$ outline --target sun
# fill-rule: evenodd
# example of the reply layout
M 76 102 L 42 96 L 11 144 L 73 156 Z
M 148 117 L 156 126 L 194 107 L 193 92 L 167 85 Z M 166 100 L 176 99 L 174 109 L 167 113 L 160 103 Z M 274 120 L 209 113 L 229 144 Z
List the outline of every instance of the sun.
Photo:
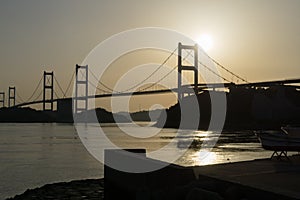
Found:
M 212 49 L 214 44 L 211 35 L 207 34 L 204 34 L 202 35 L 198 38 L 196 40 L 197 44 L 204 50 L 207 51 Z

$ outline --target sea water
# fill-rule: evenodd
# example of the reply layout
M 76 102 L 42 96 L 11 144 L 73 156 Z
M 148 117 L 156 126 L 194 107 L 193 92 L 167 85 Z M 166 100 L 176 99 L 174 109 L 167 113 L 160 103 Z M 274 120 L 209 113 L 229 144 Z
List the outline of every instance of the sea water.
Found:
M 103 177 L 103 164 L 93 157 L 87 150 L 83 144 L 77 131 L 73 124 L 41 123 L 0 123 L 0 199 L 4 199 L 10 197 L 23 193 L 26 189 L 30 189 L 42 186 L 49 183 L 61 182 L 82 179 L 95 178 L 99 178 Z M 178 159 L 173 162 L 183 166 L 189 166 L 204 165 L 256 159 L 269 157 L 271 152 L 263 150 L 260 144 L 252 133 L 248 131 L 235 132 L 223 134 L 220 138 L 214 132 L 196 131 L 184 131 L 179 134 L 177 129 L 164 128 L 160 130 L 146 123 L 140 123 L 137 125 L 144 126 L 142 133 L 158 131 L 158 133 L 149 137 L 134 137 L 125 133 L 126 132 L 136 132 L 140 130 L 133 124 L 94 124 L 90 124 L 84 127 L 87 133 L 101 129 L 115 146 L 122 148 L 145 148 L 147 151 L 147 156 L 165 161 L 169 161 L 170 157 L 170 153 L 179 152 Z M 212 149 L 208 148 L 209 152 L 204 158 L 200 156 L 201 142 L 217 139 L 219 141 Z M 150 153 L 159 150 L 168 144 L 168 148 L 162 150 L 157 157 Z M 121 127 L 126 128 L 125 132 Z

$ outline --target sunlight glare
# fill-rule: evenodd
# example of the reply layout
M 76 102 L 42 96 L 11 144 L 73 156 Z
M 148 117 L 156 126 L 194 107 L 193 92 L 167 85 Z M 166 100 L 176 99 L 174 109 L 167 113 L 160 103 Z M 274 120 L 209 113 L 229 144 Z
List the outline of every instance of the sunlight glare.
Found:
M 207 150 L 202 150 L 200 151 L 195 153 L 195 157 L 193 159 L 194 163 L 198 165 L 202 165 L 200 166 L 206 165 L 215 164 L 216 160 L 217 162 L 217 157 L 215 152 L 205 151 Z
M 212 37 L 208 34 L 204 34 L 202 35 L 198 38 L 196 40 L 197 44 L 206 51 L 209 50 L 213 48 L 213 41 Z

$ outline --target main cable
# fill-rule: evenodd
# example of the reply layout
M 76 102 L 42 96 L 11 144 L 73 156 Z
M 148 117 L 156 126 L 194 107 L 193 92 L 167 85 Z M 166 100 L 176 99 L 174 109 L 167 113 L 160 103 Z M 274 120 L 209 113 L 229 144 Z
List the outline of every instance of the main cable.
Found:
M 211 57 L 204 51 L 203 51 L 206 56 L 210 59 L 216 64 L 224 70 L 234 76 L 240 80 L 245 81 L 243 82 L 249 83 L 248 81 L 235 73 L 229 70 L 224 66 Z
M 43 76 L 42 76 L 37 85 L 34 91 L 30 97 L 28 98 L 26 102 L 29 102 L 33 97 L 37 91 L 37 89 L 38 89 L 40 85 L 42 80 L 43 80 Z

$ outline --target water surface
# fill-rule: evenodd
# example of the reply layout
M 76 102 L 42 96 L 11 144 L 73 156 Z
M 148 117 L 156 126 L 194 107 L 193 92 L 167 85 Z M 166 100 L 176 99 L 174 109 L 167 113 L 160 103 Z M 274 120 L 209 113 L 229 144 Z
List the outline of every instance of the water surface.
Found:
M 0 199 L 2 199 L 23 193 L 26 189 L 39 187 L 48 183 L 67 181 L 78 179 L 97 178 L 103 177 L 103 164 L 90 155 L 81 142 L 75 128 L 72 124 L 59 124 L 37 123 L 27 124 L 1 123 L 0 129 Z M 147 156 L 151 156 L 151 152 L 169 144 L 168 148 L 158 158 L 167 161 L 169 160 L 170 153 L 184 151 L 184 155 L 174 162 L 180 165 L 187 166 L 202 165 L 250 160 L 258 158 L 265 158 L 270 156 L 270 152 L 262 149 L 254 136 L 249 135 L 249 132 L 242 132 L 238 136 L 234 133 L 229 133 L 219 138 L 219 142 L 203 160 L 200 154 L 199 150 L 203 141 L 214 139 L 216 136 L 212 133 L 197 131 L 190 133 L 177 135 L 177 129 L 163 129 L 156 135 L 150 138 L 142 139 L 134 138 L 125 134 L 114 124 L 106 124 L 101 126 L 111 141 L 122 148 L 147 148 Z M 88 132 L 99 128 L 99 124 L 95 124 L 86 127 Z M 131 124 L 122 124 L 128 128 L 133 132 L 138 130 Z M 192 141 L 192 145 L 186 152 L 185 145 L 190 143 Z M 153 131 L 154 127 L 146 128 Z

